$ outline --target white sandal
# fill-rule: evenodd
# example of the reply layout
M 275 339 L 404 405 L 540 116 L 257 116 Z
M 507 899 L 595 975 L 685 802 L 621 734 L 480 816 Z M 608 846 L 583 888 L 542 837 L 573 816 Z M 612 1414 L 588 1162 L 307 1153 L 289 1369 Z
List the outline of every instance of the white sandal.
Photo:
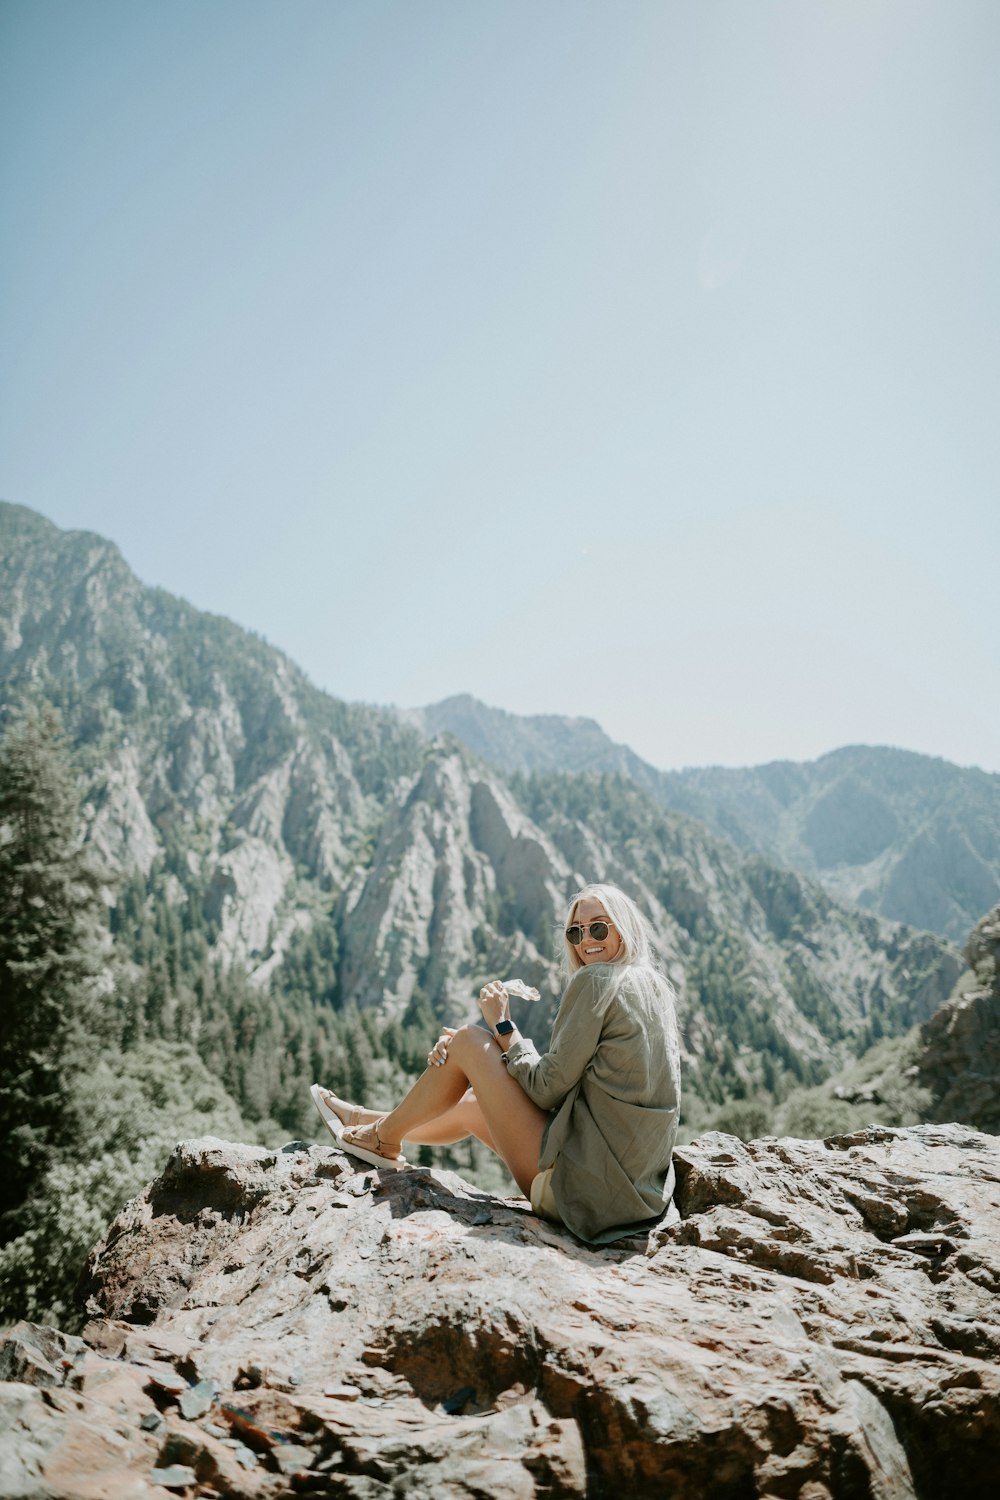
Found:
M 390 1170 L 397 1170 L 409 1165 L 401 1154 L 392 1158 L 377 1149 L 381 1144 L 378 1134 L 378 1121 L 363 1122 L 355 1118 L 342 1119 L 325 1103 L 322 1086 L 314 1083 L 310 1089 L 310 1095 L 324 1123 L 340 1149 L 373 1165 Z M 359 1130 L 372 1130 L 376 1144 L 376 1150 L 362 1143 L 355 1144 L 350 1135 Z M 351 1106 L 351 1113 L 354 1117 L 362 1112 L 360 1106 Z
M 314 1083 L 310 1089 L 310 1095 L 324 1123 L 339 1144 L 342 1131 L 346 1128 L 356 1128 L 363 1123 L 359 1116 L 364 1112 L 361 1106 L 349 1106 L 350 1112 L 347 1118 L 343 1118 L 330 1108 L 323 1098 L 324 1093 L 331 1092 Z
M 402 1155 L 390 1156 L 383 1151 L 377 1127 L 381 1121 L 374 1121 L 341 1132 L 340 1143 L 342 1150 L 366 1162 L 383 1169 L 396 1170 L 407 1167 L 408 1163 Z M 357 1137 L 361 1131 L 370 1131 L 375 1143 L 374 1148 L 366 1142 L 358 1142 Z

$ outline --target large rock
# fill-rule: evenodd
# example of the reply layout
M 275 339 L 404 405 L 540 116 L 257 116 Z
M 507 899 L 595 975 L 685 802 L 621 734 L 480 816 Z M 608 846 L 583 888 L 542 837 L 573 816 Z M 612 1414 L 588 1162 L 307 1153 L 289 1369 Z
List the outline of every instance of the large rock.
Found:
M 445 1172 L 361 1170 L 334 1150 L 293 1145 L 278 1153 L 205 1139 L 180 1145 L 160 1178 L 122 1212 L 92 1256 L 85 1279 L 92 1317 L 82 1343 L 22 1324 L 0 1352 L 0 1470 L 4 1494 L 44 1497 L 186 1495 L 391 1497 L 766 1497 L 971 1500 L 993 1494 L 1000 1455 L 1000 1142 L 954 1125 L 870 1130 L 820 1143 L 707 1136 L 678 1153 L 678 1217 L 644 1236 L 596 1252 L 530 1214 L 521 1200 L 495 1200 Z

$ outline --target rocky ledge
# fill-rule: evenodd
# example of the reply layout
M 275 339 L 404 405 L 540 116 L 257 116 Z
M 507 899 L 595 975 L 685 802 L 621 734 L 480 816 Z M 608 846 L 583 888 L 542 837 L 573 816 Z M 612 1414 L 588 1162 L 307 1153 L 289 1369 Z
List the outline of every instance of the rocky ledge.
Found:
M 871 1129 L 821 1142 L 705 1136 L 677 1153 L 679 1218 L 638 1239 L 595 1252 L 531 1215 L 520 1200 L 496 1200 L 443 1171 L 363 1171 L 335 1150 L 294 1144 L 277 1153 L 204 1138 L 179 1145 L 161 1176 L 115 1220 L 84 1274 L 91 1318 L 80 1339 L 22 1323 L 8 1334 L 0 1359 L 0 1494 L 11 1497 L 277 1496 L 404 1497 L 757 1497 L 993 1498 L 1000 1458 L 1000 1140 L 955 1125 Z

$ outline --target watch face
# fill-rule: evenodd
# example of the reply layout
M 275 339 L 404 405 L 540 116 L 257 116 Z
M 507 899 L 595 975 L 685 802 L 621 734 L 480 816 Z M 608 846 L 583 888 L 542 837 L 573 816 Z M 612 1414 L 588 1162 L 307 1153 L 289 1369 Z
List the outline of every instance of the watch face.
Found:
M 514 1026 L 512 1022 L 508 1020 L 500 1020 L 497 1024 L 495 1030 L 498 1035 L 508 1035 L 514 1030 Z

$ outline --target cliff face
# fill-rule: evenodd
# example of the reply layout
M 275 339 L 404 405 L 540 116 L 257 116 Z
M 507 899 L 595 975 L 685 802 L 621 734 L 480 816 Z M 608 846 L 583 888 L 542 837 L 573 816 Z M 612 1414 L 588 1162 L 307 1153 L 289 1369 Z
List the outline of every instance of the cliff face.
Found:
M 980 920 L 970 936 L 965 952 L 975 982 L 943 1005 L 921 1029 L 922 1050 L 918 1065 L 919 1081 L 932 1092 L 934 1117 L 943 1121 L 957 1115 L 982 1130 L 1000 1135 L 1000 904 Z
M 21 1324 L 0 1351 L 0 1483 L 5 1494 L 44 1497 L 186 1495 L 406 1497 L 745 1497 L 992 1497 L 1000 1454 L 1000 1142 L 960 1127 L 924 1126 L 908 1130 L 872 1129 L 822 1143 L 707 1136 L 678 1153 L 678 1213 L 644 1237 L 595 1252 L 529 1214 L 522 1200 L 495 1200 L 448 1174 L 418 1169 L 381 1176 L 329 1149 L 292 1145 L 277 1153 L 204 1139 L 179 1145 L 162 1176 L 111 1225 L 85 1276 L 92 1319 L 81 1341 Z

